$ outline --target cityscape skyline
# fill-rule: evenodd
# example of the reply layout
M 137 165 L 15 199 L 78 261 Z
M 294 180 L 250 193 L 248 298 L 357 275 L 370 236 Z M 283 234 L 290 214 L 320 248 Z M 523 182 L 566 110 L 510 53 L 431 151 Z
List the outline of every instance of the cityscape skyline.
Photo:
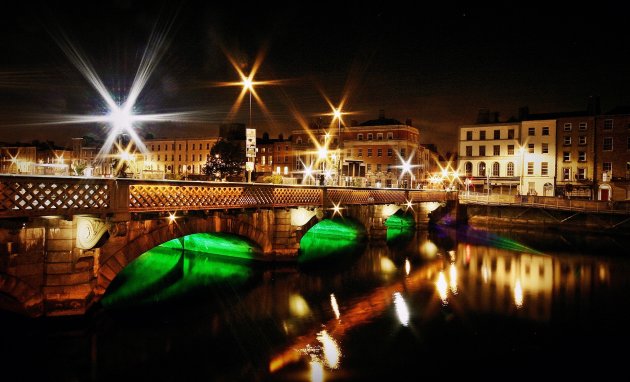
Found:
M 94 9 L 78 4 L 32 7 L 36 2 L 25 2 L 30 11 L 4 16 L 1 48 L 6 52 L 0 68 L 0 141 L 58 140 L 69 135 L 103 134 L 101 127 L 94 124 L 61 129 L 42 127 L 49 115 L 103 113 L 104 104 L 54 41 L 65 38 L 82 52 L 117 101 L 123 102 L 152 30 L 162 33 L 167 45 L 137 103 L 143 113 L 198 111 L 200 115 L 173 130 L 173 125 L 157 123 L 139 129 L 141 134 L 189 136 L 218 135 L 218 124 L 226 122 L 248 123 L 247 102 L 243 103 L 233 118 L 227 119 L 241 89 L 214 86 L 220 82 L 240 80 L 228 57 L 248 74 L 256 57 L 263 57 L 255 80 L 280 82 L 279 86 L 263 86 L 257 90 L 269 113 L 254 102 L 251 127 L 275 137 L 300 127 L 300 121 L 312 121 L 330 112 L 326 97 L 335 107 L 347 96 L 343 109 L 352 114 L 344 116 L 345 122 L 374 119 L 380 110 L 403 122 L 409 119 L 420 129 L 421 143 L 436 143 L 442 152 L 457 150 L 457 126 L 473 123 L 480 107 L 500 112 L 501 121 L 517 115 L 519 107 L 527 105 L 533 113 L 586 109 L 588 96 L 601 96 L 603 112 L 630 101 L 623 90 L 630 82 L 630 74 L 622 60 L 601 58 L 601 52 L 622 47 L 628 38 L 606 3 L 595 10 L 540 11 L 533 3 L 529 8 L 466 6 L 425 7 L 422 14 L 405 13 L 405 5 L 380 3 L 370 8 L 352 2 L 331 10 L 320 7 L 304 13 L 298 6 L 262 5 L 248 10 L 202 4 L 194 1 L 173 5 L 150 6 L 142 1 L 119 1 Z M 597 28 L 591 21 L 607 20 L 606 28 Z M 210 126 L 215 134 L 206 134 Z

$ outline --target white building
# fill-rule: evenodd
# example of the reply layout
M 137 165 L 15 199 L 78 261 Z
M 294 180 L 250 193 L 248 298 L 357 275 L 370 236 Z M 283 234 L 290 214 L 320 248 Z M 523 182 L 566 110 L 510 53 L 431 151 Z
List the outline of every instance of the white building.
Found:
M 520 183 L 522 157 L 519 151 L 521 134 L 521 122 L 514 123 L 503 123 L 464 125 L 459 127 L 459 161 L 458 170 L 464 183 L 470 185 L 470 191 L 487 192 L 489 184 L 493 193 L 516 194 Z
M 554 196 L 554 189 L 556 173 L 556 126 L 557 124 L 555 119 L 549 119 L 545 120 L 539 120 L 523 121 L 521 125 L 522 130 L 521 134 L 522 140 L 522 161 L 524 170 L 522 178 L 521 187 L 524 193 L 531 195 L 550 196 Z
M 203 174 L 203 167 L 206 163 L 212 147 L 217 142 L 218 138 L 207 138 L 190 138 L 152 139 L 144 141 L 149 153 L 144 154 L 143 163 L 139 164 L 140 167 L 139 172 L 143 172 L 145 176 L 149 174 L 163 174 L 168 178 L 185 177 L 189 175 Z

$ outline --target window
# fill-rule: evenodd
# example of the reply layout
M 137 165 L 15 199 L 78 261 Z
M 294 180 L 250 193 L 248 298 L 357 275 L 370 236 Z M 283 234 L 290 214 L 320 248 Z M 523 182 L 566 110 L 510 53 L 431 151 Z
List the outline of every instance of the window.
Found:
M 367 150 L 367 155 L 368 157 L 372 157 L 372 149 L 370 148 L 368 149 Z
M 466 162 L 465 165 L 465 176 L 470 177 L 472 176 L 472 170 L 473 166 L 471 162 Z
M 474 155 L 472 153 L 472 146 L 466 146 L 466 156 L 470 156 Z
M 382 157 L 382 150 L 383 149 L 379 148 L 377 150 L 377 155 L 378 157 Z
M 383 140 L 383 133 L 377 133 L 377 140 Z
M 581 162 L 586 162 L 586 152 L 584 151 L 580 151 L 578 154 L 578 161 Z
M 273 165 L 273 159 L 272 155 L 269 155 L 268 158 L 268 163 L 270 166 Z
M 480 131 L 480 140 L 485 140 L 486 138 L 486 131 L 484 130 L 482 131 Z
M 606 151 L 612 151 L 613 149 L 613 138 L 611 137 L 604 137 L 603 140 L 603 150 Z
M 543 176 L 547 176 L 548 174 L 548 162 L 541 162 L 541 175 Z
M 387 135 L 387 139 L 389 140 L 393 139 L 393 132 L 388 132 Z
M 373 140 L 373 135 L 372 133 L 368 133 L 367 136 L 367 140 Z
M 285 151 L 288 151 L 289 150 L 289 146 L 287 145 L 285 145 Z
M 210 145 L 208 142 L 206 145 L 206 150 L 209 150 L 210 149 Z
M 353 150 L 349 149 L 347 151 L 347 157 L 352 157 L 352 151 Z
M 527 175 L 533 175 L 534 173 L 534 162 L 527 162 Z
M 529 129 L 528 127 L 528 136 L 534 136 L 535 134 L 535 129 L 534 127 L 530 127 Z
M 604 130 L 612 130 L 613 128 L 613 119 L 608 119 L 604 120 Z
M 178 150 L 182 151 L 180 150 L 182 150 L 182 145 L 180 144 L 178 144 Z
M 562 168 L 562 180 L 565 181 L 570 181 L 571 168 Z
M 578 139 L 578 144 L 581 145 L 586 145 L 587 139 L 587 137 L 585 136 L 579 136 Z
M 486 154 L 486 147 L 484 146 L 480 146 L 479 149 L 479 156 L 485 156 Z
M 565 123 L 564 126 L 564 131 L 572 131 L 572 124 L 570 123 Z
M 160 156 L 158 153 L 157 157 L 157 161 L 160 161 Z
M 508 139 L 514 139 L 514 129 L 509 129 L 508 132 Z
M 154 146 L 152 143 L 151 147 L 151 151 L 155 151 Z
M 178 157 L 178 161 L 179 161 L 183 160 L 181 158 L 181 154 L 179 154 Z
M 507 148 L 507 154 L 510 155 L 514 155 L 514 145 L 508 145 Z
M 500 130 L 494 130 L 494 139 L 498 140 L 499 138 L 500 140 Z
M 500 155 L 500 145 L 494 145 L 493 148 L 493 155 L 498 156 Z
M 532 143 L 528 144 L 528 153 L 534 153 L 534 145 L 535 144 Z
M 405 158 L 406 151 L 405 148 L 401 148 L 400 150 L 400 154 L 402 158 Z
M 486 175 L 486 166 L 485 162 L 480 162 L 478 165 L 478 176 L 483 177 L 487 176 Z
M 494 162 L 493 164 L 492 171 L 492 176 L 498 177 L 499 175 L 500 177 L 500 165 L 498 162 Z
M 549 152 L 548 143 L 542 143 L 542 147 L 541 151 L 544 155 L 545 154 Z
M 514 163 L 512 162 L 508 162 L 507 167 L 507 176 L 510 177 L 514 176 Z
M 549 134 L 549 127 L 546 127 L 546 126 L 542 128 L 542 135 L 544 136 L 548 136 Z
M 356 156 L 361 157 L 362 157 L 363 150 L 362 149 L 358 149 L 358 155 Z
M 261 158 L 261 163 L 262 165 L 266 165 L 266 158 L 267 157 L 263 156 Z
M 364 134 L 360 133 L 358 134 L 357 135 L 357 140 L 362 141 L 363 139 L 363 135 Z
M 382 168 L 382 165 L 381 164 L 377 164 L 376 166 L 376 170 L 377 172 L 381 172 Z
M 158 144 L 157 146 L 157 150 L 159 153 L 161 145 Z
M 367 171 L 370 172 L 372 171 L 372 166 L 371 164 L 367 164 Z
M 192 150 L 195 150 L 195 145 L 193 142 L 192 146 Z
M 171 161 L 174 161 L 174 154 L 172 154 L 171 157 Z
M 563 138 L 563 142 L 564 146 L 570 146 L 571 144 L 571 136 L 564 136 Z
M 606 172 L 611 173 L 612 171 L 612 162 L 603 162 L 603 171 Z
M 576 175 L 576 179 L 581 180 L 585 180 L 586 178 L 586 169 L 584 168 L 578 168 L 577 171 Z
M 566 162 L 571 161 L 571 153 L 567 151 L 566 151 L 564 152 L 563 153 L 563 161 Z
M 466 140 L 470 141 L 471 139 L 472 141 L 472 131 L 467 131 L 466 134 Z
M 387 155 L 388 157 L 392 157 L 393 156 L 393 152 L 392 148 L 388 148 L 387 151 Z
M 583 131 L 587 130 L 587 122 L 580 122 L 579 125 L 579 130 Z

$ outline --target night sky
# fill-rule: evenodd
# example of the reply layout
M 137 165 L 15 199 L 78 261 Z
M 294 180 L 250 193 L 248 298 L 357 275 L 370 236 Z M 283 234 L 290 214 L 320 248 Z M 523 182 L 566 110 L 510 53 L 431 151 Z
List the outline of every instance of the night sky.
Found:
M 455 149 L 457 125 L 474 122 L 479 107 L 499 112 L 502 120 L 517 115 L 518 107 L 528 105 L 531 113 L 583 110 L 590 95 L 600 96 L 603 111 L 630 102 L 630 53 L 630 30 L 620 10 L 599 1 L 584 9 L 575 6 L 561 10 L 530 2 L 525 6 L 432 6 L 414 10 L 406 3 L 389 1 L 370 6 L 358 1 L 338 4 L 291 2 L 288 6 L 264 1 L 250 8 L 241 2 L 229 2 L 233 7 L 197 1 L 163 2 L 120 1 L 64 3 L 60 5 L 25 1 L 14 11 L 3 11 L 0 20 L 0 142 L 51 140 L 65 146 L 68 137 L 104 133 L 98 125 L 46 126 L 36 124 L 67 114 L 104 114 L 105 104 L 64 54 L 56 40 L 63 36 L 82 51 L 113 95 L 122 99 L 130 87 L 152 29 L 165 30 L 168 45 L 139 99 L 135 110 L 146 114 L 180 111 L 204 111 L 195 123 L 152 123 L 141 126 L 141 134 L 149 132 L 156 136 L 216 136 L 218 123 L 227 122 L 228 113 L 241 90 L 236 87 L 215 87 L 216 82 L 241 80 L 225 55 L 228 51 L 247 74 L 258 54 L 266 52 L 255 80 L 282 80 L 282 85 L 259 87 L 257 91 L 270 112 L 266 116 L 257 104 L 253 105 L 253 127 L 273 137 L 299 127 L 295 112 L 309 122 L 330 111 L 324 95 L 336 105 L 346 94 L 345 121 L 375 119 L 382 108 L 388 117 L 404 121 L 409 118 L 420 129 L 422 143 L 436 143 L 441 152 Z M 233 121 L 248 123 L 247 98 Z

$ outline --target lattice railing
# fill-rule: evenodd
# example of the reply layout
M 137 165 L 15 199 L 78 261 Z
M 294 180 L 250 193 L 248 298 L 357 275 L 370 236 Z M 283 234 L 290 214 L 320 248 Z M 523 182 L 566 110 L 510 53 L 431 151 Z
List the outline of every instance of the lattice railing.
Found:
M 65 177 L 0 175 L 0 217 L 60 215 L 69 215 L 83 213 L 93 214 L 187 210 L 198 210 L 265 207 L 329 206 L 333 203 L 342 205 L 363 204 L 402 204 L 408 202 L 442 201 L 457 198 L 455 193 L 397 189 L 351 188 L 336 188 L 242 183 L 157 181 L 118 179 Z
M 85 213 L 93 213 L 97 214 L 110 212 L 112 208 L 113 191 L 115 187 L 111 180 L 99 179 L 74 178 L 68 177 L 56 178 L 46 177 L 2 176 L 0 180 L 0 216 L 34 216 L 59 215 Z

